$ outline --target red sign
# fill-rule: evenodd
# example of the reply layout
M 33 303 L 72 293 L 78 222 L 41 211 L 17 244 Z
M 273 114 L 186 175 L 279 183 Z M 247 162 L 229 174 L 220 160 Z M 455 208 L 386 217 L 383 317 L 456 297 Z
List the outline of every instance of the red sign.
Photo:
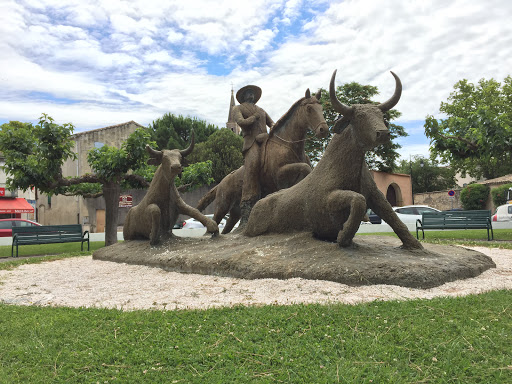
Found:
M 448 194 L 451 198 L 452 197 L 455 195 L 455 191 L 454 190 L 450 190 L 449 192 L 448 190 Z
M 132 195 L 120 195 L 119 202 L 119 207 L 132 207 Z
M 0 196 L 5 196 L 5 188 L 0 188 Z

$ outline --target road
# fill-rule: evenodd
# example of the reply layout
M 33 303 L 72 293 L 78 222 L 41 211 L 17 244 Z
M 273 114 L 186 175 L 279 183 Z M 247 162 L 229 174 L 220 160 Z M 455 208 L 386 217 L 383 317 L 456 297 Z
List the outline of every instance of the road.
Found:
M 360 226 L 358 233 L 392 232 L 391 228 L 387 223 L 377 224 L 367 224 L 365 223 Z M 199 237 L 204 235 L 207 229 L 174 229 L 173 232 L 176 236 L 185 237 Z M 492 222 L 493 229 L 512 229 L 512 222 Z M 104 233 L 90 233 L 90 241 L 104 241 L 105 235 Z M 0 238 L 0 245 L 12 245 L 12 237 Z M 407 224 L 410 231 L 415 231 L 415 224 Z M 117 232 L 118 240 L 123 240 L 123 232 Z

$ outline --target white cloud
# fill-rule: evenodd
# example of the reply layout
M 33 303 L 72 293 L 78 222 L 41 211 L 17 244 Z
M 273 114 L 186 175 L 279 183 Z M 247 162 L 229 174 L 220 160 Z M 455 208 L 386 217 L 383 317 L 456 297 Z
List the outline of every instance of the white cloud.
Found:
M 184 36 L 183 34 L 175 31 L 174 30 L 170 30 L 167 34 L 167 40 L 171 43 L 177 43 L 183 40 Z
M 355 0 L 337 1 L 267 0 L 256 2 L 190 0 L 186 2 L 170 2 L 166 0 L 94 0 L 87 2 L 76 0 L 57 0 L 21 1 L 4 0 L 0 14 L 0 87 L 2 91 L 0 119 L 33 120 L 42 112 L 53 113 L 53 118 L 68 120 L 81 127 L 95 128 L 133 119 L 144 125 L 167 112 L 195 116 L 221 126 L 226 122 L 232 82 L 235 90 L 249 83 L 259 85 L 264 92 L 259 103 L 276 120 L 309 88 L 314 91 L 321 87 L 327 88 L 332 71 L 337 68 L 337 84 L 354 81 L 378 86 L 381 100 L 387 99 L 395 87 L 390 70 L 398 74 L 404 86 L 402 98 L 397 107 L 403 114 L 402 120 L 422 120 L 428 113 L 437 116 L 440 102 L 446 100 L 455 83 L 464 77 L 475 83 L 481 78 L 494 78 L 500 82 L 512 69 L 512 24 L 509 19 L 512 3 L 506 0 L 490 0 L 484 3 L 470 0 L 442 1 L 415 1 Z M 208 67 L 235 68 L 225 75 L 208 74 Z M 402 149 L 405 154 L 426 149 L 415 143 Z M 77 104 L 65 104 L 49 101 L 51 97 L 71 100 Z M 302 27 L 302 32 L 288 36 L 291 24 Z M 38 102 L 37 93 L 46 95 Z

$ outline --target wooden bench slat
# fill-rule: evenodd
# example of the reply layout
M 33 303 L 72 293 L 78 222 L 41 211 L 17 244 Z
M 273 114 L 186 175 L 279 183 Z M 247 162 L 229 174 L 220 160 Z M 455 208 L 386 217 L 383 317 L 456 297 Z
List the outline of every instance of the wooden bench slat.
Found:
M 87 241 L 87 249 L 90 250 L 89 231 L 82 232 L 82 225 L 78 224 L 72 224 L 70 225 L 40 226 L 28 227 L 13 227 L 12 232 L 13 240 L 11 252 L 11 256 L 14 257 L 14 247 L 16 244 L 16 257 L 18 257 L 18 246 L 21 245 L 48 244 L 58 243 L 77 242 L 81 242 L 81 250 L 83 250 L 83 243 Z

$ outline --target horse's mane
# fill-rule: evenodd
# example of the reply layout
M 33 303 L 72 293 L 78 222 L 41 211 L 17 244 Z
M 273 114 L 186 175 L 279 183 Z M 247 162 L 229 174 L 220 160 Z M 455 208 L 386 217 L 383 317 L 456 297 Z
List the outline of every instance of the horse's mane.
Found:
M 271 135 L 280 131 L 286 124 L 288 120 L 295 112 L 298 107 L 303 104 L 303 102 L 311 100 L 311 102 L 319 101 L 314 97 L 309 98 L 303 97 L 302 97 L 293 104 L 290 108 L 274 125 L 270 131 L 269 135 Z

